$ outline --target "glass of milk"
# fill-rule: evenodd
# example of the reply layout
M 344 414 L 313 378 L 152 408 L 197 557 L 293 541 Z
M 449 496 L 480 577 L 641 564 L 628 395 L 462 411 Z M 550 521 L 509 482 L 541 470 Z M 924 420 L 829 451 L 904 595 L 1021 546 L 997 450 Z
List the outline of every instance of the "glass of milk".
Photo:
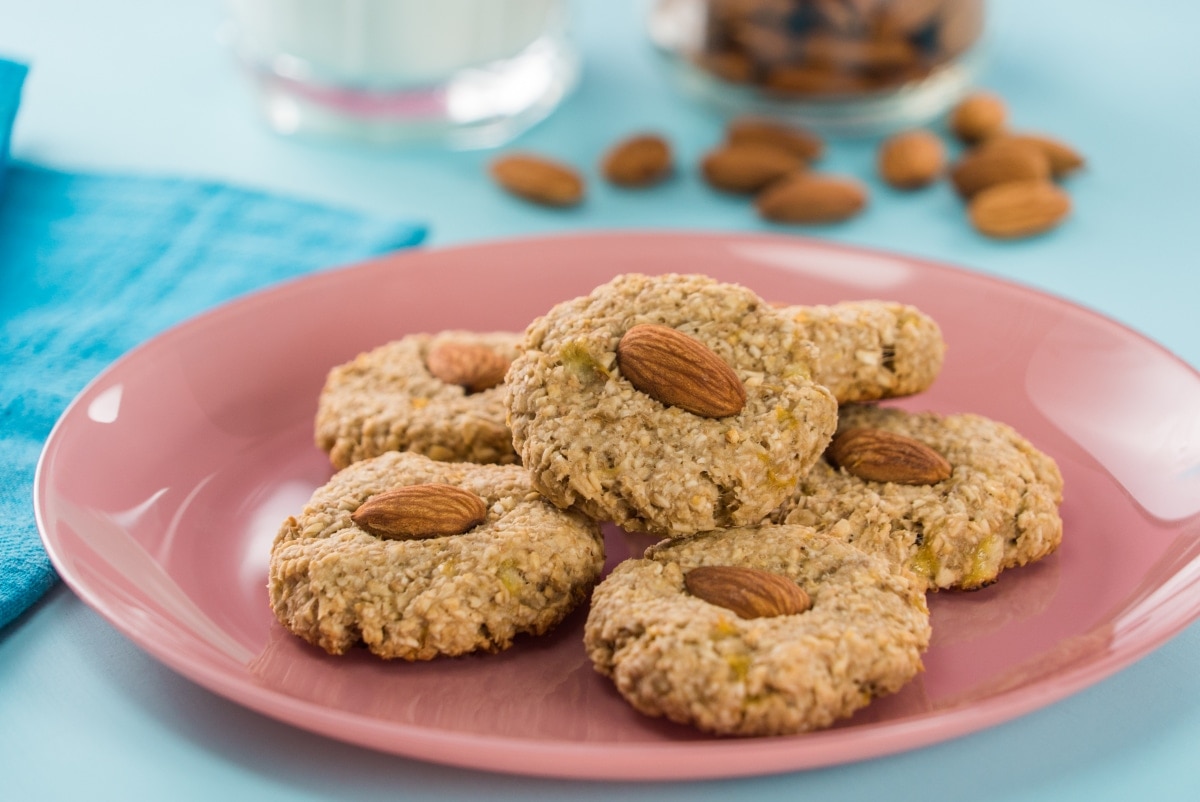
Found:
M 568 37 L 566 0 L 226 0 L 229 18 L 228 37 L 237 59 L 249 76 L 265 120 L 272 129 L 286 135 L 390 145 L 434 141 L 462 149 L 498 146 L 548 115 L 577 84 L 581 60 Z

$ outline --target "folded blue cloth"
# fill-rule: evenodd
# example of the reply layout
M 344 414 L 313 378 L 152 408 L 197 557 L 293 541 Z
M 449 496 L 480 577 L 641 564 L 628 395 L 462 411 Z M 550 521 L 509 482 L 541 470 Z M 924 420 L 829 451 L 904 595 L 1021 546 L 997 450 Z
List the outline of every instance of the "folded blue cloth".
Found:
M 0 627 L 4 627 L 49 589 L 57 579 L 36 531 L 32 506 L 33 475 L 40 451 L 55 421 L 73 397 L 117 356 L 167 327 L 227 299 L 297 275 L 419 243 L 426 232 L 421 225 L 381 219 L 213 183 L 161 178 L 66 174 L 13 163 L 9 165 L 0 203 Z

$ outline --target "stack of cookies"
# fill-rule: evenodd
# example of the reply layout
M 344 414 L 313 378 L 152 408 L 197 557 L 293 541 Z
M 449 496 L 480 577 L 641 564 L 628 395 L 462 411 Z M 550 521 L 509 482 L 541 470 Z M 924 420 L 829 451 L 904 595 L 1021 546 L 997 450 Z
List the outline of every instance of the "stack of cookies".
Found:
M 591 600 L 583 638 L 591 662 L 635 709 L 721 735 L 780 735 L 825 727 L 906 684 L 920 671 L 931 633 L 926 595 L 929 590 L 982 588 L 1002 571 L 1048 556 L 1061 541 L 1061 477 L 1053 461 L 1004 424 L 971 414 L 911 413 L 876 402 L 926 390 L 941 370 L 945 346 L 937 323 L 911 305 L 871 300 L 820 306 L 770 305 L 747 288 L 702 276 L 628 274 L 553 307 L 520 334 L 455 331 L 407 336 L 332 370 L 318 403 L 316 439 L 338 471 L 280 531 L 272 548 L 269 586 L 272 609 L 287 629 L 333 654 L 361 644 L 382 657 L 412 660 L 508 648 L 516 635 L 545 633 L 585 600 Z M 604 578 L 603 521 L 655 538 L 642 557 L 623 561 Z

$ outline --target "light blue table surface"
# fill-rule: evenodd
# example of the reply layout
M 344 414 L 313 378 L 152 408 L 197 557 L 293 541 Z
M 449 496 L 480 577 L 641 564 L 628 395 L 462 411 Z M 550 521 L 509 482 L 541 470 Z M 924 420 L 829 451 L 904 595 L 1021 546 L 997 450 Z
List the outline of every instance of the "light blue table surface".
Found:
M 61 585 L 0 635 L 0 799 L 559 799 L 676 799 L 738 802 L 767 799 L 1200 800 L 1200 627 L 1193 625 L 1148 657 L 1093 687 L 1018 720 L 932 747 L 845 766 L 761 778 L 697 783 L 611 784 L 539 780 L 441 767 L 372 752 L 309 734 L 246 710 L 187 681 L 149 657 Z M 60 169 L 122 171 L 212 178 L 430 223 L 429 248 L 494 238 L 584 229 L 775 230 L 757 220 L 748 205 L 708 192 L 692 171 L 652 194 L 621 193 L 594 181 L 588 203 L 570 212 L 543 210 L 503 196 L 484 177 L 491 152 L 446 152 L 431 148 L 384 152 L 304 144 L 275 137 L 258 125 L 248 91 L 216 38 L 222 14 L 218 0 L 0 0 L 0 53 L 32 64 L 13 140 L 14 158 Z M 869 211 L 847 224 L 803 233 L 930 258 L 1025 283 L 1109 315 L 1166 346 L 1194 366 L 1200 365 L 1200 268 L 1194 251 L 1200 222 L 1200 4 L 1171 0 L 1125 3 L 1078 0 L 1000 0 L 991 6 L 989 58 L 980 82 L 1009 99 L 1015 126 L 1055 133 L 1087 153 L 1090 169 L 1069 182 L 1076 213 L 1057 233 L 1021 243 L 983 240 L 965 225 L 960 204 L 946 186 L 902 197 L 877 185 Z M 617 136 L 653 128 L 670 136 L 688 166 L 719 138 L 721 121 L 679 96 L 656 62 L 644 36 L 642 3 L 582 0 L 573 9 L 586 72 L 578 90 L 553 117 L 514 143 L 583 166 L 594 180 L 596 158 Z M 870 176 L 874 142 L 834 142 L 823 167 Z

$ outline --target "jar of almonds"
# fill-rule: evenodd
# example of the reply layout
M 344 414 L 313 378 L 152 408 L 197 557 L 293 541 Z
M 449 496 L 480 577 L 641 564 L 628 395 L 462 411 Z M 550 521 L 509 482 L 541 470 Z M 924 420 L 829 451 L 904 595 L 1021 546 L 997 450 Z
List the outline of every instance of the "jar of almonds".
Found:
M 947 110 L 971 85 L 978 66 L 985 17 L 984 0 L 654 0 L 649 17 L 649 34 L 679 77 L 684 90 L 730 114 L 758 114 L 786 118 L 831 135 L 876 135 L 925 124 Z

